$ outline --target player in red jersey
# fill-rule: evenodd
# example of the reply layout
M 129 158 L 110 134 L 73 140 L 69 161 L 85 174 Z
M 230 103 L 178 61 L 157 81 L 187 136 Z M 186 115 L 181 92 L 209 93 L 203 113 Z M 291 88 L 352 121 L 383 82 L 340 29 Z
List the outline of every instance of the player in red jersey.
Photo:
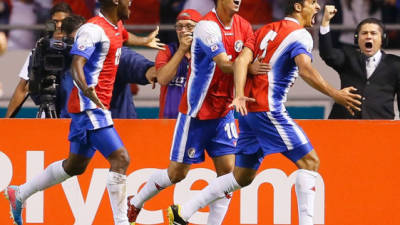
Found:
M 130 221 L 135 222 L 138 214 L 144 203 L 163 189 L 183 180 L 186 176 L 192 164 L 204 162 L 205 150 L 213 160 L 217 176 L 223 175 L 232 171 L 234 164 L 234 157 L 237 134 L 233 113 L 228 107 L 233 98 L 233 89 L 232 62 L 238 55 L 253 35 L 251 24 L 235 13 L 239 11 L 241 1 L 227 0 L 219 0 L 216 8 L 209 12 L 195 27 L 191 49 L 191 68 L 185 91 L 181 100 L 180 111 L 176 124 L 171 150 L 169 167 L 165 170 L 160 170 L 152 175 L 147 183 L 134 198 L 130 201 L 131 205 L 129 213 Z M 217 225 L 221 224 L 228 208 L 230 200 L 229 196 L 214 202 L 210 206 L 210 212 L 207 224 L 212 225 Z M 257 67 L 264 69 L 263 74 L 267 69 L 267 65 L 256 62 Z
M 359 95 L 350 93 L 354 88 L 349 88 L 339 91 L 327 84 L 320 75 L 311 65 L 312 37 L 303 27 L 312 27 L 320 7 L 316 0 L 289 0 L 287 13 L 288 17 L 281 21 L 267 25 L 256 32 L 255 37 L 235 61 L 234 71 L 235 81 L 235 98 L 232 105 L 243 115 L 247 114 L 246 104 L 248 100 L 249 115 L 239 118 L 239 127 L 240 133 L 237 148 L 235 167 L 232 173 L 219 177 L 191 200 L 179 207 L 175 206 L 170 207 L 170 225 L 186 225 L 189 218 L 199 209 L 218 199 L 224 198 L 225 194 L 249 185 L 253 180 L 262 161 L 265 156 L 274 153 L 281 153 L 297 165 L 298 169 L 295 184 L 298 201 L 299 217 L 299 225 L 313 225 L 315 182 L 318 175 L 319 159 L 308 139 L 302 131 L 288 115 L 283 104 L 286 100 L 286 96 L 295 79 L 299 75 L 313 87 L 354 110 L 359 110 Z M 273 69 L 263 76 L 249 76 L 247 84 L 246 79 L 248 65 L 255 60 L 261 60 L 270 64 Z M 248 94 L 252 98 L 245 97 L 244 93 Z M 246 82 L 246 92 L 243 91 Z
M 110 170 L 106 184 L 113 213 L 115 225 L 129 225 L 128 219 L 126 215 L 127 210 L 126 193 L 126 177 L 125 173 L 130 161 L 129 155 L 114 127 L 108 107 L 111 99 L 112 91 L 123 43 L 149 46 L 161 49 L 162 46 L 155 37 L 159 31 L 155 31 L 147 37 L 140 38 L 126 31 L 121 21 L 128 18 L 130 14 L 129 6 L 131 5 L 131 0 L 99 0 L 101 7 L 100 14 L 90 20 L 78 30 L 71 52 L 73 56 L 72 65 L 72 75 L 76 85 L 71 93 L 69 103 L 69 112 L 72 118 L 70 128 L 69 138 L 70 144 L 70 153 L 67 159 L 52 163 L 38 176 L 24 184 L 19 186 L 11 186 L 6 189 L 6 194 L 9 199 L 14 220 L 18 225 L 22 225 L 22 209 L 23 203 L 28 197 L 37 192 L 62 182 L 72 176 L 79 175 L 84 172 L 92 157 L 97 150 L 110 162 Z

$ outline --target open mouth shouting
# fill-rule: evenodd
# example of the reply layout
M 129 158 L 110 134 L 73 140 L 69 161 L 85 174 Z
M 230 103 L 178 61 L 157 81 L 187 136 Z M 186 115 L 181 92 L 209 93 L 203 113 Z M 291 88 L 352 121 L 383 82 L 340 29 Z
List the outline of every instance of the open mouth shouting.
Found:
M 233 1 L 235 5 L 236 6 L 240 6 L 240 0 L 235 0 Z
M 312 25 L 316 24 L 317 20 L 317 13 L 313 15 L 311 21 L 311 25 Z
M 373 42 L 371 41 L 366 41 L 364 45 L 365 47 L 365 52 L 368 53 L 372 53 L 374 51 L 373 46 Z

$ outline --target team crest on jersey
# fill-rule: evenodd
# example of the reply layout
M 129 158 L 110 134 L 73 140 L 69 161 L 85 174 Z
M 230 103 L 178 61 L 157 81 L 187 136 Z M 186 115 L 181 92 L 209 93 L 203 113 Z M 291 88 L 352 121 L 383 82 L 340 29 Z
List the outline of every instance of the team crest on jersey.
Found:
M 188 151 L 188 157 L 190 158 L 194 158 L 195 156 L 195 152 L 196 154 L 195 148 L 190 148 Z
M 79 45 L 78 48 L 80 51 L 84 51 L 86 48 L 86 46 L 82 44 L 83 45 Z
M 243 41 L 241 40 L 237 40 L 234 45 L 234 47 L 235 51 L 239 53 L 240 52 L 242 51 L 243 47 Z
M 211 51 L 214 52 L 218 50 L 219 49 L 218 45 L 214 45 L 212 46 L 211 47 Z

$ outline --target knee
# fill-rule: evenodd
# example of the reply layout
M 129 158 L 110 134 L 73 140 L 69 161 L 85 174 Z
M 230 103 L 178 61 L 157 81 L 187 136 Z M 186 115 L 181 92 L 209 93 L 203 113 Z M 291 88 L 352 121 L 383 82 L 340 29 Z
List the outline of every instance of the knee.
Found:
M 65 172 L 70 176 L 75 176 L 80 175 L 84 173 L 86 169 L 86 166 L 82 165 L 78 165 L 76 166 L 70 166 L 64 167 Z
M 307 157 L 304 161 L 304 168 L 301 169 L 304 169 L 314 171 L 318 171 L 320 165 L 320 161 L 318 157 L 319 156 L 314 155 L 313 156 Z
M 168 175 L 170 179 L 171 183 L 175 184 L 181 181 L 186 178 L 187 173 L 184 172 L 186 171 L 178 170 L 174 170 L 172 171 L 168 170 Z
M 109 157 L 109 161 L 112 169 L 121 170 L 125 171 L 128 167 L 130 163 L 130 158 L 128 153 L 125 149 L 124 151 L 118 151 L 113 154 Z

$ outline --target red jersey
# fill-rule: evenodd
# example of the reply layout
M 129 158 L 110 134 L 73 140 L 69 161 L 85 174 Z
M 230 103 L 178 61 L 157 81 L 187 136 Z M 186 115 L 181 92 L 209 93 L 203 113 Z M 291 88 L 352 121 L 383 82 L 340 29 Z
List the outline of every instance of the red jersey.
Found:
M 286 100 L 288 91 L 298 76 L 298 69 L 294 59 L 297 55 L 304 54 L 308 55 L 312 58 L 311 52 L 313 47 L 313 41 L 309 32 L 303 27 L 299 25 L 298 21 L 293 18 L 286 17 L 284 20 L 268 24 L 261 28 L 255 33 L 253 43 L 255 43 L 253 51 L 255 58 L 264 58 L 262 62 L 268 63 L 272 66 L 272 70 L 266 75 L 252 76 L 248 76 L 245 88 L 245 96 L 255 98 L 257 102 L 247 102 L 248 112 L 271 111 L 284 111 L 286 110 L 283 104 Z
M 243 48 L 249 44 L 249 40 L 253 35 L 253 31 L 250 24 L 236 13 L 233 17 L 231 26 L 225 27 L 220 21 L 215 10 L 212 10 L 196 25 L 193 36 L 193 40 L 191 49 L 192 55 L 190 72 L 186 88 L 181 100 L 180 108 L 180 112 L 203 120 L 208 119 L 215 119 L 224 117 L 230 111 L 229 106 L 233 99 L 233 75 L 224 73 L 218 68 L 213 60 L 213 58 L 221 53 L 226 52 L 232 62 L 237 57 Z
M 128 39 L 128 33 L 120 20 L 116 26 L 110 22 L 101 14 L 91 19 L 78 30 L 76 36 L 75 41 L 70 54 L 84 56 L 87 60 L 87 61 L 84 67 L 84 73 L 87 84 L 89 87 L 94 86 L 98 97 L 107 109 L 109 107 L 112 95 L 113 87 L 121 53 L 122 44 Z M 98 107 L 90 99 L 85 96 L 79 88 L 75 85 L 71 92 L 68 104 L 68 111 L 71 113 L 78 113 L 90 109 L 94 109 Z

